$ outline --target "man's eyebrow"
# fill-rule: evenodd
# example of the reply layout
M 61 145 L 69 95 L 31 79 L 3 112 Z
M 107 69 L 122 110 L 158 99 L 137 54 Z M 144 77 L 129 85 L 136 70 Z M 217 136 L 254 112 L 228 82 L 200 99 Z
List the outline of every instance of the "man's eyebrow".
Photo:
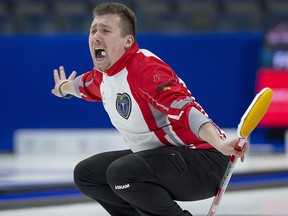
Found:
M 89 28 L 92 29 L 96 27 L 97 27 L 97 25 L 101 26 L 99 27 L 112 28 L 108 25 L 104 24 L 101 24 L 103 23 L 97 24 L 97 23 L 93 25 Z

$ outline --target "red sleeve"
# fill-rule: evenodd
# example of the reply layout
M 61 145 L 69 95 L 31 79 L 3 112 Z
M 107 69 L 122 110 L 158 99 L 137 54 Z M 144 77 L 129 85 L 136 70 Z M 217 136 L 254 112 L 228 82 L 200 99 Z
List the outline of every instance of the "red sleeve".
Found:
M 170 122 L 175 123 L 189 128 L 188 116 L 191 109 L 193 106 L 197 109 L 202 113 L 208 117 L 208 116 L 199 104 L 197 103 L 184 83 L 169 66 L 164 63 L 160 62 L 159 64 L 155 64 L 145 69 L 146 71 L 142 73 L 141 82 L 139 82 L 139 85 L 142 98 L 147 101 L 163 113 L 168 116 Z
M 81 76 L 81 81 L 78 87 L 78 88 L 83 99 L 87 100 L 88 101 L 102 101 L 102 99 L 100 91 L 100 84 L 102 80 L 102 75 L 101 73 L 96 71 L 97 70 L 94 70 L 87 72 Z

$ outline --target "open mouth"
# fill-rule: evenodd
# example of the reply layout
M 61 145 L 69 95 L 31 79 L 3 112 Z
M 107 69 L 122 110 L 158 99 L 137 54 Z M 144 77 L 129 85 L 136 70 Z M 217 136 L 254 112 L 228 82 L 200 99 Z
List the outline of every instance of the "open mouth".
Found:
M 95 55 L 96 59 L 103 59 L 107 54 L 105 50 L 103 49 L 95 49 Z

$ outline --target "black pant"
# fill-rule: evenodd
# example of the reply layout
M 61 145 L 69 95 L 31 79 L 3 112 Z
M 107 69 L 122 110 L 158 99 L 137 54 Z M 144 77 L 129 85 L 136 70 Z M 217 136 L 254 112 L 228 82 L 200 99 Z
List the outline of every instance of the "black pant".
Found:
M 192 201 L 204 199 L 214 196 L 216 192 L 229 161 L 229 157 L 223 155 L 215 149 L 199 150 L 187 149 L 179 147 L 161 147 L 159 148 L 133 153 L 129 150 L 108 152 L 95 155 L 80 162 L 76 167 L 74 171 L 74 179 L 77 186 L 82 193 L 95 200 L 99 203 L 113 216 L 173 216 L 192 215 L 187 211 L 183 211 L 180 207 L 174 200 L 183 201 Z

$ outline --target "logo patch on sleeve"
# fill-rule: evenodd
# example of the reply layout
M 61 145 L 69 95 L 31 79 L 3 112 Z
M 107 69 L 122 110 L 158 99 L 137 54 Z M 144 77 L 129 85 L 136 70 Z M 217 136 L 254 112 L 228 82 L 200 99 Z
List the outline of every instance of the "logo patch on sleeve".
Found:
M 153 75 L 153 79 L 155 83 L 156 81 L 156 83 L 160 81 L 160 74 L 157 74 Z
M 171 88 L 170 86 L 174 84 L 173 83 L 172 81 L 169 81 L 165 83 L 164 84 L 157 87 L 156 89 L 156 93 L 162 92 L 168 90 L 172 89 Z
M 130 115 L 132 106 L 131 100 L 130 96 L 126 93 L 117 93 L 116 104 L 116 109 L 117 111 L 123 118 L 128 119 Z

